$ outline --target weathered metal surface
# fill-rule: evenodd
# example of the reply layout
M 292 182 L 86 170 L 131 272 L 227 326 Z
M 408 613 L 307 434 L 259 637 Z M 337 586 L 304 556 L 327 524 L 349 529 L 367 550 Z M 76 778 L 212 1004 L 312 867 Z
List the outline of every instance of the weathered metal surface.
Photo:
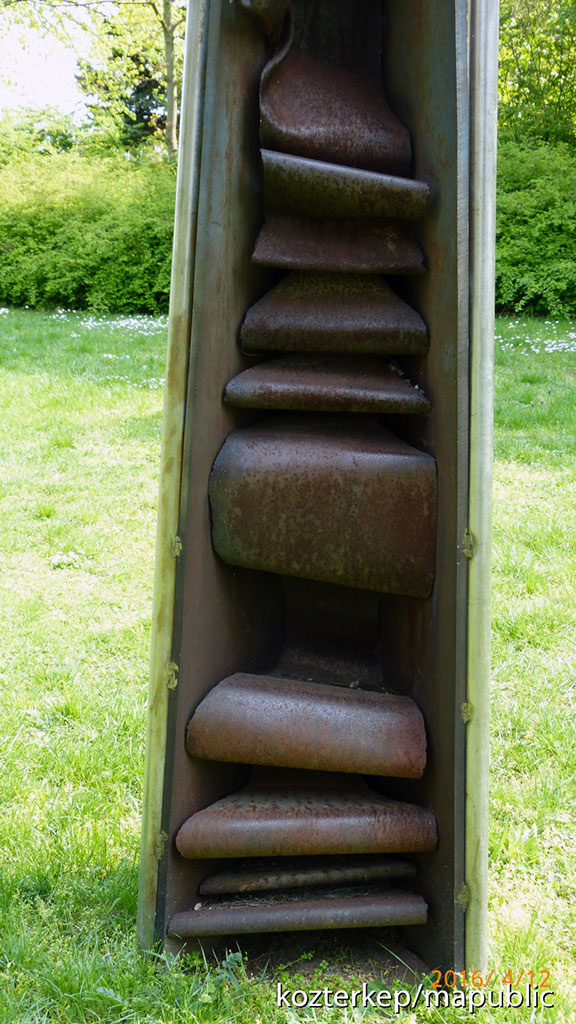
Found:
M 390 434 L 373 419 L 355 420 L 344 416 L 322 417 L 320 422 L 313 416 L 279 414 L 253 426 L 231 433 L 214 462 L 209 486 L 215 551 L 228 564 L 387 592 L 426 597 L 433 585 L 435 556 L 436 477 L 434 460 Z
M 427 919 L 427 904 L 421 896 L 399 891 L 387 891 L 356 895 L 335 891 L 322 897 L 318 896 L 288 900 L 281 897 L 248 903 L 245 898 L 240 901 L 231 900 L 204 907 L 200 901 L 195 910 L 176 914 L 169 923 L 169 934 L 183 938 L 223 934 L 237 934 L 341 928 L 352 928 L 425 924 Z
M 264 180 L 264 204 L 268 213 L 282 213 L 315 218 L 357 219 L 382 218 L 418 219 L 424 216 L 428 206 L 430 191 L 425 183 L 408 178 L 403 178 L 262 149 Z
M 426 765 L 426 738 L 423 718 L 417 706 L 410 698 L 303 681 L 242 673 L 236 673 L 215 686 L 195 710 L 187 729 L 187 749 L 191 756 L 212 760 L 412 778 L 420 778 Z
M 326 411 L 393 414 L 427 414 L 430 410 L 430 404 L 421 390 L 377 357 L 333 356 L 294 356 L 275 359 L 250 368 L 233 378 L 227 385 L 224 396 L 226 403 L 237 407 L 283 409 L 298 411 Z
M 335 221 L 292 218 L 275 216 L 265 222 L 256 241 L 253 257 L 254 262 L 259 265 L 290 269 L 355 272 L 359 273 L 418 274 L 424 270 L 423 256 L 420 248 L 405 226 L 387 221 Z
M 328 858 L 317 857 L 275 860 L 268 858 L 240 862 L 236 868 L 208 876 L 200 885 L 200 893 L 216 895 L 257 892 L 272 890 L 287 890 L 341 883 L 362 883 L 370 881 L 413 877 L 417 870 L 416 865 L 411 862 L 373 855 L 369 856 L 334 857 Z
M 417 312 L 397 296 L 382 277 L 351 274 L 294 272 L 287 275 L 248 310 L 241 331 L 241 342 L 246 351 L 278 350 L 368 354 L 393 354 L 424 355 L 428 346 L 426 325 Z
M 433 851 L 438 843 L 435 816 L 427 809 L 417 805 L 388 799 L 373 792 L 359 778 L 337 776 L 328 783 L 325 778 L 308 780 L 303 787 L 295 776 L 284 786 L 272 775 L 268 782 L 253 781 L 245 788 L 192 815 L 182 826 L 176 836 L 176 848 L 186 858 L 203 858 L 380 853 L 420 853 Z
M 261 126 L 260 131 L 261 143 L 267 148 L 293 154 L 400 176 L 409 176 L 411 166 L 411 149 L 409 132 L 392 112 L 382 92 L 376 90 L 347 70 L 316 58 L 294 46 L 289 38 L 282 50 L 269 62 L 262 75 L 260 97 Z

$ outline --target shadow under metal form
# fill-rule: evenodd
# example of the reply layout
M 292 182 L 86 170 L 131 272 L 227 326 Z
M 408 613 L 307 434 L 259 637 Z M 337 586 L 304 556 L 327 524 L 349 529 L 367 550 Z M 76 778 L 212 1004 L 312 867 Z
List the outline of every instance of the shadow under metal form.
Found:
M 196 89 L 195 138 L 195 182 L 186 356 L 187 378 L 176 537 L 171 537 L 176 585 L 171 605 L 156 598 L 155 629 L 171 645 L 162 680 L 152 681 L 140 910 L 140 939 L 173 944 L 249 933 L 341 928 L 401 928 L 404 942 L 429 965 L 462 968 L 465 961 L 465 910 L 471 898 L 465 850 L 473 838 L 467 815 L 468 619 L 470 412 L 468 99 L 465 6 L 460 0 L 358 0 L 245 0 L 233 3 L 206 0 L 191 17 L 195 58 L 187 69 Z

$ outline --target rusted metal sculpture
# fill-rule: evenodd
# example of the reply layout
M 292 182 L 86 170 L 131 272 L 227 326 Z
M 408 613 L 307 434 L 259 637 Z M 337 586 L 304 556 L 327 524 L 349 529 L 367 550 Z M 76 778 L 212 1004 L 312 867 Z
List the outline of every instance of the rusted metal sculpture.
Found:
M 464 812 L 467 525 L 467 330 L 466 165 L 459 120 L 463 116 L 464 0 L 414 0 L 410 5 L 341 0 L 204 0 L 196 35 L 198 82 L 204 116 L 194 237 L 196 254 L 180 528 L 175 550 L 180 561 L 170 685 L 159 870 L 144 869 L 140 906 L 154 904 L 155 933 L 176 943 L 221 935 L 320 928 L 407 927 L 408 942 L 429 962 L 455 967 L 462 961 L 465 905 Z
M 381 278 L 365 277 L 366 270 L 400 274 L 423 270 L 418 248 L 403 224 L 425 216 L 430 196 L 429 185 L 406 176 L 410 161 L 410 137 L 381 95 L 350 74 L 306 53 L 307 31 L 302 28 L 300 46 L 295 42 L 297 16 L 290 11 L 287 40 L 263 71 L 260 91 L 261 141 L 268 147 L 261 150 L 265 223 L 255 247 L 254 262 L 301 271 L 266 296 L 246 318 L 254 346 L 254 324 L 264 305 L 267 333 L 278 337 L 287 314 L 296 335 L 309 325 L 298 313 L 305 303 L 318 318 L 312 296 L 331 288 L 355 333 L 344 361 L 277 358 L 244 371 L 228 383 L 223 400 L 234 406 L 290 410 L 230 434 L 214 464 L 209 489 L 215 551 L 229 565 L 390 593 L 427 597 L 433 585 L 435 560 L 436 472 L 433 459 L 385 430 L 371 413 L 428 414 L 430 404 L 422 393 L 376 361 L 352 353 L 367 309 L 376 314 L 376 333 L 381 345 L 395 316 L 421 327 L 416 313 L 398 301 Z M 179 830 L 175 846 L 185 858 L 431 851 L 437 846 L 436 826 L 430 810 L 377 796 L 360 783 L 336 777 L 329 783 L 319 781 L 316 773 L 330 770 L 418 778 L 424 772 L 426 742 L 422 715 L 408 698 L 346 690 L 329 684 L 239 673 L 219 683 L 202 701 L 188 727 L 187 751 L 195 758 L 314 770 L 313 782 L 303 775 L 254 772 L 250 786 L 193 815 Z M 199 914 L 176 915 L 169 930 L 184 937 L 208 933 L 318 926 L 327 912 L 332 925 L 423 923 L 422 898 L 371 901 L 369 912 L 355 913 L 365 897 L 339 903 L 340 913 L 317 897 L 298 904 L 297 926 L 282 902 L 272 910 L 268 902 L 239 917 L 235 902 Z M 344 324 L 333 315 L 335 341 L 325 321 L 319 351 L 338 347 Z M 292 415 L 295 410 L 338 411 L 338 417 Z M 318 275 L 319 269 L 359 274 L 359 279 Z M 308 8 L 299 4 L 299 21 L 306 23 Z

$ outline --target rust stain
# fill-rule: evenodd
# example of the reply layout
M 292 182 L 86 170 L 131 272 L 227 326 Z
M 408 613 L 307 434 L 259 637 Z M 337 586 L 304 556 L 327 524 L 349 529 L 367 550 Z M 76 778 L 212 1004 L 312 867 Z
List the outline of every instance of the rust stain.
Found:
M 443 263 L 443 255 L 442 248 L 437 241 L 431 240 L 428 248 L 431 264 L 437 269 L 442 269 Z

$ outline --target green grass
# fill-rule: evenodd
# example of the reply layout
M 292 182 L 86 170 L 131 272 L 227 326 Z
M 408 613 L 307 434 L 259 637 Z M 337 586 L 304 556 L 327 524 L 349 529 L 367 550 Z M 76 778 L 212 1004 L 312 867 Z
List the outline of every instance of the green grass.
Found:
M 573 1020 L 576 1003 L 576 665 L 574 656 L 576 628 L 576 326 L 572 322 L 516 320 L 498 322 L 496 357 L 493 627 L 491 886 L 492 959 L 525 967 L 535 963 L 550 970 L 554 988 L 564 996 L 557 1003 L 557 1020 Z
M 0 1024 L 229 1024 L 293 1024 L 300 1021 L 345 1022 L 344 1010 L 288 1011 L 274 1006 L 274 978 L 249 972 L 236 951 L 207 969 L 198 955 L 182 963 L 166 956 L 142 957 L 134 937 L 151 590 L 164 356 L 164 322 L 150 319 L 13 311 L 0 314 L 0 546 L 2 551 L 0 697 L 2 707 L 0 805 Z M 499 322 L 495 474 L 493 700 L 490 965 L 496 972 L 549 969 L 557 1007 L 533 1016 L 526 1010 L 478 1010 L 472 1018 L 490 1024 L 517 1021 L 575 1021 L 576 994 L 575 694 L 573 653 L 575 629 L 576 331 L 572 324 L 518 321 Z M 351 973 L 347 949 L 311 950 L 302 936 L 302 958 L 282 973 L 292 986 L 323 987 L 331 975 L 349 990 L 368 978 Z M 463 1011 L 348 1012 L 348 1020 L 456 1021 L 469 1018 Z

